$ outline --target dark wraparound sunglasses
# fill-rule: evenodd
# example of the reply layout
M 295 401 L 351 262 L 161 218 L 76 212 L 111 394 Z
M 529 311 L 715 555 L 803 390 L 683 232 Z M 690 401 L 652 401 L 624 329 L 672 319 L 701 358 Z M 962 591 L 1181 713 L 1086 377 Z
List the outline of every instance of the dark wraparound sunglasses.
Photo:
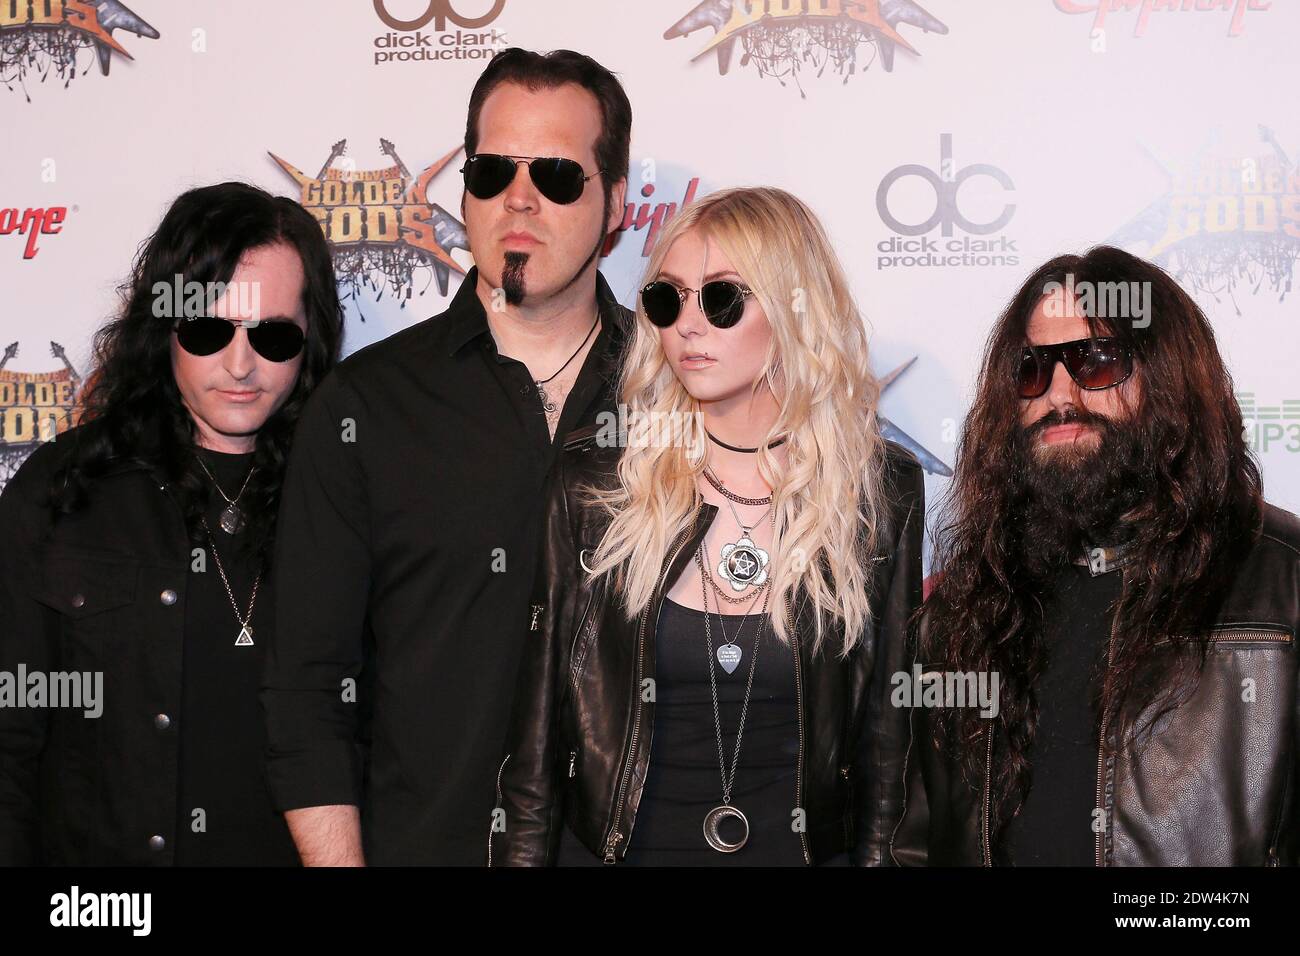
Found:
M 564 205 L 573 203 L 582 195 L 587 181 L 601 174 L 602 169 L 588 176 L 578 162 L 570 159 L 554 157 L 530 157 L 483 153 L 478 153 L 468 159 L 460 171 L 464 177 L 467 190 L 476 198 L 489 199 L 503 192 L 514 179 L 519 163 L 526 163 L 533 183 L 541 194 L 553 203 Z
M 269 361 L 282 362 L 295 358 L 303 348 L 305 337 L 303 330 L 294 322 L 283 320 L 233 320 L 215 317 L 199 316 L 179 320 L 175 327 L 179 343 L 188 353 L 198 356 L 208 356 L 221 351 L 232 341 L 237 325 L 246 328 L 250 345 L 261 356 Z
M 1126 380 L 1133 372 L 1132 350 L 1114 338 L 1101 337 L 1041 346 L 1028 346 L 1023 349 L 1018 376 L 1019 397 L 1023 399 L 1038 398 L 1049 388 L 1057 361 L 1062 363 L 1071 377 L 1080 388 L 1087 390 L 1101 390 L 1117 386 Z
M 665 280 L 658 280 L 645 285 L 641 291 L 642 303 L 647 316 L 654 325 L 666 329 L 674 324 L 689 293 L 696 292 L 698 306 L 712 326 L 723 329 L 732 327 L 739 322 L 744 312 L 746 299 L 754 291 L 735 282 L 724 280 L 706 282 L 697 290 L 680 288 Z

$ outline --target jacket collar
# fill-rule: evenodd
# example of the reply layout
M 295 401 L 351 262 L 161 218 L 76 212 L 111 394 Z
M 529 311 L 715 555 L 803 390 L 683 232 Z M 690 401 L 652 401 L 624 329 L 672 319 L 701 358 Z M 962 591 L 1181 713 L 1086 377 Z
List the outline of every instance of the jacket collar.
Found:
M 596 277 L 596 293 L 598 308 L 602 321 L 602 330 L 597 341 L 604 337 L 610 345 L 604 351 L 599 369 L 602 376 L 611 383 L 615 381 L 620 370 L 622 356 L 632 330 L 633 314 L 619 303 L 603 275 L 598 271 Z M 447 310 L 449 355 L 455 356 L 467 345 L 481 336 L 491 334 L 484 309 L 476 291 L 478 269 L 475 265 L 466 274 Z
M 1090 573 L 1094 577 L 1120 569 L 1132 561 L 1135 554 L 1130 544 L 1123 543 L 1115 546 L 1104 547 L 1100 546 L 1086 547 L 1072 560 L 1075 565 L 1087 567 Z
M 134 471 L 145 471 L 160 482 L 166 482 L 166 477 L 161 466 L 161 439 L 156 430 L 147 430 L 140 438 L 135 447 L 125 454 L 120 454 L 108 460 L 102 475 L 107 476 Z M 73 432 L 74 445 L 91 438 L 92 434 L 103 427 L 102 423 L 94 420 L 81 423 Z

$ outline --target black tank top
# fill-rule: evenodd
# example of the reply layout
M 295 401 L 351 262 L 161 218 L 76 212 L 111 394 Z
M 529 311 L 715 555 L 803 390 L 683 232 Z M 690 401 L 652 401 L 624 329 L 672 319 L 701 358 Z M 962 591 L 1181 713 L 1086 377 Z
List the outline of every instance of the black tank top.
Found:
M 713 649 L 706 647 L 704 613 L 664 598 L 656 632 L 655 716 L 648 775 L 624 862 L 636 865 L 804 866 L 800 837 L 792 827 L 794 820 L 798 741 L 798 723 L 793 650 L 773 634 L 764 615 L 708 615 Z M 728 637 L 743 649 L 739 665 L 729 675 L 714 657 L 724 754 L 730 768 L 757 632 L 760 636 L 757 662 L 730 804 L 748 818 L 750 836 L 744 847 L 733 853 L 719 853 L 706 842 L 702 825 L 708 812 L 722 803 L 722 782 L 707 654 L 716 654 L 724 626 Z M 582 865 L 600 862 L 566 830 L 560 846 L 558 865 Z M 720 831 L 725 839 L 736 840 L 737 832 L 725 824 Z

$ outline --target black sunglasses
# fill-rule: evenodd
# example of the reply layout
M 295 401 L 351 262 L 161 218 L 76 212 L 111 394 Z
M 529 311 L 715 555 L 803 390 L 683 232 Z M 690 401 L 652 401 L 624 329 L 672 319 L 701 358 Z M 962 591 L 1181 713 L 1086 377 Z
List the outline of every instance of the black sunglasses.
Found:
M 704 283 L 699 290 L 680 288 L 665 280 L 658 280 L 645 285 L 641 291 L 642 304 L 649 320 L 658 327 L 667 328 L 675 323 L 688 293 L 695 291 L 700 310 L 714 327 L 724 329 L 735 326 L 743 316 L 746 298 L 753 294 L 753 290 L 729 280 L 717 280 Z
M 208 356 L 221 351 L 232 341 L 237 325 L 246 328 L 250 345 L 261 356 L 269 361 L 282 362 L 295 358 L 303 348 L 305 337 L 303 330 L 294 322 L 285 320 L 232 320 L 216 317 L 199 316 L 180 319 L 175 326 L 178 342 L 185 351 L 196 356 Z
M 1019 398 L 1032 399 L 1043 395 L 1049 387 L 1057 362 L 1062 362 L 1073 380 L 1084 390 L 1101 390 L 1117 386 L 1129 378 L 1133 370 L 1132 350 L 1115 338 L 1099 337 L 1042 346 L 1028 346 L 1023 349 L 1018 374 Z
M 575 202 L 582 195 L 587 181 L 601 174 L 603 169 L 587 176 L 579 163 L 571 159 L 552 157 L 529 157 L 482 153 L 470 157 L 460 171 L 464 176 L 466 188 L 476 198 L 489 199 L 503 192 L 515 178 L 518 163 L 526 163 L 533 183 L 541 194 L 553 203 L 565 205 Z

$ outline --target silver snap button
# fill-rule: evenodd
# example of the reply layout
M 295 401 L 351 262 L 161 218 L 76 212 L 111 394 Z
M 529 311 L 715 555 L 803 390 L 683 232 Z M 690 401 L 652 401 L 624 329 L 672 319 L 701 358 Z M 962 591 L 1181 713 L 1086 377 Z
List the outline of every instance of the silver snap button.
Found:
M 77 593 L 71 597 L 70 602 L 74 608 L 80 608 L 84 606 L 86 600 L 83 594 Z
M 159 713 L 154 719 L 155 727 L 159 730 L 165 730 L 169 728 L 171 724 L 170 716 L 164 713 Z
M 170 606 L 175 604 L 177 600 L 177 592 L 171 589 L 164 589 L 160 595 L 160 600 L 162 604 Z
M 166 844 L 163 836 L 155 834 L 149 838 L 149 846 L 151 850 L 160 851 L 164 849 Z

